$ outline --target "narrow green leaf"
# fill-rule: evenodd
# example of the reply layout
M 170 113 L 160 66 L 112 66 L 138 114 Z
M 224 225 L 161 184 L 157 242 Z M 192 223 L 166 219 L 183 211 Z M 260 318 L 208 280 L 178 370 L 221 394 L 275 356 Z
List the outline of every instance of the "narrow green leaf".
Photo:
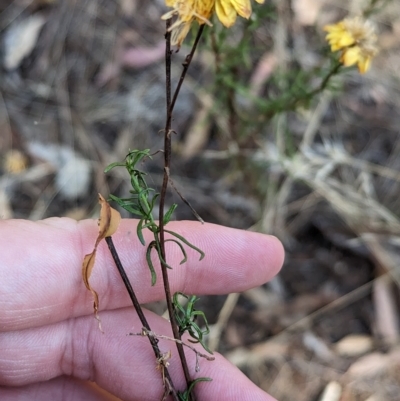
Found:
M 143 246 L 145 245 L 145 241 L 143 235 L 143 231 L 142 233 L 144 220 L 142 217 L 139 222 L 137 226 L 137 235 L 140 241 Z
M 124 162 L 115 162 L 110 164 L 104 169 L 104 173 L 107 173 L 112 169 L 116 167 L 125 167 L 126 163 Z
M 153 263 L 152 264 L 151 255 L 151 250 L 156 246 L 155 241 L 152 241 L 147 248 L 146 253 L 146 258 L 151 275 L 151 285 L 154 286 L 156 282 L 157 278 Z
M 182 236 L 172 231 L 164 229 L 164 231 L 176 237 L 185 244 L 196 251 L 200 254 L 200 261 L 204 258 L 205 254 L 204 252 L 192 244 L 188 241 Z
M 180 397 L 181 401 L 187 401 L 189 398 L 190 394 L 192 391 L 195 385 L 199 383 L 199 382 L 212 381 L 212 379 L 208 377 L 201 377 L 199 378 L 198 378 L 192 382 L 187 390 L 182 393 L 178 392 L 178 396 Z
M 139 210 L 132 207 L 128 205 L 121 205 L 122 207 L 130 213 L 140 217 L 141 216 L 143 215 L 142 211 Z
M 135 165 L 140 162 L 143 158 L 147 157 L 151 158 L 150 154 L 149 153 L 150 149 L 146 149 L 141 151 L 137 150 L 132 151 L 129 155 L 132 159 L 131 159 L 132 164 Z
M 169 265 L 168 265 L 164 259 L 161 254 L 161 250 L 160 243 L 156 234 L 157 233 L 154 233 L 155 241 L 155 246 L 157 250 L 158 256 L 161 263 L 163 265 L 167 268 L 172 270 L 173 268 Z
M 165 213 L 163 221 L 165 226 L 167 224 L 168 224 L 174 212 L 178 205 L 176 204 L 172 204 L 172 205 L 166 213 Z
M 143 214 L 141 211 L 131 206 L 130 205 L 128 202 L 126 202 L 119 198 L 111 194 L 110 193 L 109 198 L 114 201 L 123 208 L 132 214 L 136 215 L 141 217 Z
M 171 266 L 168 264 L 166 262 L 162 257 L 160 254 L 158 255 L 161 263 L 167 268 L 172 270 L 173 269 L 172 266 Z
M 187 255 L 185 250 L 182 244 L 178 241 L 174 239 L 168 239 L 164 241 L 167 242 L 173 242 L 177 244 L 181 250 L 182 253 L 184 257 L 180 263 L 180 265 L 186 262 L 187 260 Z

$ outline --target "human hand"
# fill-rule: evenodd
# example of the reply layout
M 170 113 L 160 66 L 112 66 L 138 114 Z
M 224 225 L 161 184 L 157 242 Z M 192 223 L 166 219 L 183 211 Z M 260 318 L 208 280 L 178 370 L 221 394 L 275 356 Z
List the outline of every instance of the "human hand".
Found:
M 101 333 L 93 316 L 93 298 L 82 282 L 81 268 L 84 255 L 91 251 L 99 230 L 94 219 L 78 222 L 64 218 L 53 218 L 38 222 L 16 220 L 0 221 L 0 397 L 1 401 L 22 400 L 103 400 L 112 399 L 92 387 L 87 381 L 94 381 L 102 388 L 124 400 L 160 400 L 163 391 L 160 373 L 156 368 L 153 352 L 147 338 L 127 336 L 128 332 L 140 332 L 142 327 L 104 241 L 99 246 L 90 283 L 99 295 L 102 326 L 105 333 Z M 199 263 L 197 254 L 188 249 L 188 263 L 180 266 L 181 253 L 172 243 L 166 243 L 168 263 L 175 267 L 169 271 L 172 292 L 181 291 L 190 294 L 222 294 L 242 291 L 265 283 L 277 273 L 283 263 L 283 248 L 276 238 L 255 233 L 195 222 L 170 222 L 168 227 L 182 235 L 205 252 L 205 258 Z M 239 370 L 217 353 L 214 362 L 200 361 L 201 373 L 194 374 L 194 353 L 189 350 L 186 355 L 193 376 L 211 377 L 214 381 L 198 384 L 195 389 L 197 400 L 244 401 L 273 401 L 273 398 L 251 383 Z M 156 286 L 150 287 L 150 275 L 145 259 L 145 250 L 136 237 L 136 220 L 123 220 L 112 239 L 141 304 L 165 298 L 159 272 Z M 159 340 L 161 352 L 173 349 L 169 370 L 177 389 L 184 388 L 184 380 L 174 343 Z M 153 332 L 170 335 L 169 321 L 147 311 L 146 316 Z

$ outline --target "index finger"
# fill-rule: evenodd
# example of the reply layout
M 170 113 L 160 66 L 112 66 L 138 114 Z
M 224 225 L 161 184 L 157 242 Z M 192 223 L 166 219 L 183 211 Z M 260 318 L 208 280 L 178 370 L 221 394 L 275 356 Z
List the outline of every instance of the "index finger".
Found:
M 91 313 L 93 302 L 91 294 L 85 287 L 82 280 L 81 269 L 84 255 L 91 252 L 99 229 L 95 220 L 76 221 L 65 218 L 52 218 L 39 222 L 16 220 L 0 221 L 0 332 L 40 326 Z M 188 222 L 169 222 L 168 229 L 175 231 L 204 251 L 207 256 L 199 262 L 199 255 L 191 249 L 187 249 L 188 261 L 180 266 L 182 255 L 178 246 L 170 242 L 166 244 L 167 263 L 174 267 L 169 272 L 172 292 L 181 291 L 190 294 L 220 294 L 242 291 L 264 283 L 277 273 L 283 263 L 283 248 L 275 237 L 208 224 Z M 156 285 L 151 288 L 150 275 L 145 256 L 146 249 L 136 237 L 137 220 L 123 220 L 113 238 L 114 244 L 138 298 L 141 303 L 151 302 L 163 298 L 163 288 L 159 265 L 155 263 L 158 279 Z M 130 300 L 105 243 L 102 241 L 98 248 L 95 265 L 90 281 L 100 298 L 100 309 L 114 309 L 130 305 Z M 149 232 L 145 237 L 148 244 L 151 239 Z

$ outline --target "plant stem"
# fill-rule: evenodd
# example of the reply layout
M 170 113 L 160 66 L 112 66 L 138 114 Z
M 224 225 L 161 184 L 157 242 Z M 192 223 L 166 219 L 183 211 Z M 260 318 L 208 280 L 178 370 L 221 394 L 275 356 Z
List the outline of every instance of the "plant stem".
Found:
M 196 50 L 202 34 L 204 30 L 205 25 L 204 24 L 200 26 L 200 27 L 196 37 L 192 48 L 190 53 L 186 57 L 184 63 L 182 64 L 183 68 L 179 81 L 174 93 L 172 101 L 170 105 L 169 113 L 168 113 L 170 118 L 172 118 L 172 115 L 174 107 L 182 85 Z
M 313 90 L 306 95 L 309 97 L 311 97 L 325 90 L 330 80 L 333 76 L 337 74 L 342 65 L 339 61 L 336 61 L 332 68 L 325 77 L 317 88 Z
M 171 123 L 172 119 L 171 106 L 171 51 L 170 32 L 168 32 L 171 23 L 170 19 L 166 21 L 166 49 L 165 53 L 166 73 L 166 107 L 167 113 L 166 124 L 164 134 L 164 173 L 162 187 L 160 193 L 159 220 L 159 231 L 160 251 L 162 259 L 166 262 L 165 242 L 164 219 L 164 209 L 166 193 L 169 179 L 169 170 L 171 155 Z M 173 310 L 172 299 L 167 268 L 162 262 L 161 266 L 165 295 L 170 319 L 171 327 L 175 338 L 180 340 L 179 331 Z M 187 385 L 188 388 L 192 382 L 189 372 L 187 363 L 182 345 L 177 344 L 178 353 L 181 361 L 182 367 Z
M 171 126 L 173 110 L 183 82 L 191 62 L 204 28 L 205 27 L 201 25 L 194 44 L 190 53 L 186 58 L 183 64 L 183 70 L 176 89 L 171 101 L 171 43 L 170 39 L 171 35 L 169 29 L 171 25 L 171 20 L 166 20 L 166 49 L 165 53 L 166 73 L 166 109 L 167 113 L 164 134 L 164 173 L 162 187 L 160 193 L 159 218 L 159 237 L 161 258 L 166 262 L 164 220 L 164 210 L 165 200 L 170 174 L 171 148 L 171 135 L 172 133 Z M 166 299 L 173 335 L 176 340 L 181 340 L 178 324 L 175 317 L 167 269 L 163 262 L 161 264 L 162 274 Z M 182 344 L 178 342 L 176 345 L 187 385 L 187 389 L 191 385 L 192 381 L 189 371 L 184 351 Z M 195 397 L 192 393 L 189 400 L 195 401 Z
M 111 237 L 106 237 L 105 239 L 109 248 L 111 254 L 122 279 L 136 311 L 143 326 L 149 331 L 151 330 L 148 322 L 139 303 L 135 293 L 132 287 L 125 271 L 119 257 Z M 172 394 L 175 401 L 179 401 L 179 397 L 175 389 L 172 379 L 166 366 L 164 366 L 163 372 L 166 380 L 168 383 L 169 390 Z M 158 346 L 158 339 L 152 336 L 148 336 L 150 343 L 152 347 L 157 360 L 161 360 L 159 359 L 162 358 L 162 354 Z

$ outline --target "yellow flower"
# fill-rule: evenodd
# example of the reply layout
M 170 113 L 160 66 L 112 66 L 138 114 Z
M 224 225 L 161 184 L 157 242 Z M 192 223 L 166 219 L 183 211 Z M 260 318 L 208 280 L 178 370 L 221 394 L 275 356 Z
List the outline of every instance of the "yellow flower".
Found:
M 366 21 L 359 17 L 347 18 L 333 25 L 328 25 L 323 28 L 327 32 L 326 39 L 331 47 L 331 52 L 341 51 L 340 62 L 346 66 L 351 66 L 357 64 L 359 72 L 363 74 L 369 69 L 372 58 L 376 55 L 378 50 L 376 46 L 377 38 L 374 27 L 369 21 Z
M 166 6 L 174 8 L 172 10 L 162 16 L 162 19 L 166 20 L 176 15 L 178 16 L 177 19 L 170 28 L 171 34 L 171 44 L 179 47 L 188 33 L 192 23 L 196 20 L 200 25 L 205 24 L 212 25 L 209 20 L 214 10 L 215 0 L 166 0 Z
M 192 22 L 197 21 L 200 25 L 205 24 L 212 26 L 209 19 L 215 11 L 218 18 L 225 27 L 231 27 L 235 22 L 238 15 L 244 18 L 248 19 L 252 13 L 251 0 L 165 0 L 166 6 L 174 8 L 161 17 L 165 20 L 177 15 L 176 20 L 170 29 L 171 33 L 171 44 L 180 46 L 190 29 Z M 264 3 L 264 0 L 255 0 L 260 4 Z
M 252 12 L 252 9 L 250 0 L 215 0 L 215 10 L 218 18 L 224 26 L 229 28 L 235 23 L 237 15 L 247 19 L 249 18 Z M 264 0 L 255 0 L 260 4 L 264 3 Z

